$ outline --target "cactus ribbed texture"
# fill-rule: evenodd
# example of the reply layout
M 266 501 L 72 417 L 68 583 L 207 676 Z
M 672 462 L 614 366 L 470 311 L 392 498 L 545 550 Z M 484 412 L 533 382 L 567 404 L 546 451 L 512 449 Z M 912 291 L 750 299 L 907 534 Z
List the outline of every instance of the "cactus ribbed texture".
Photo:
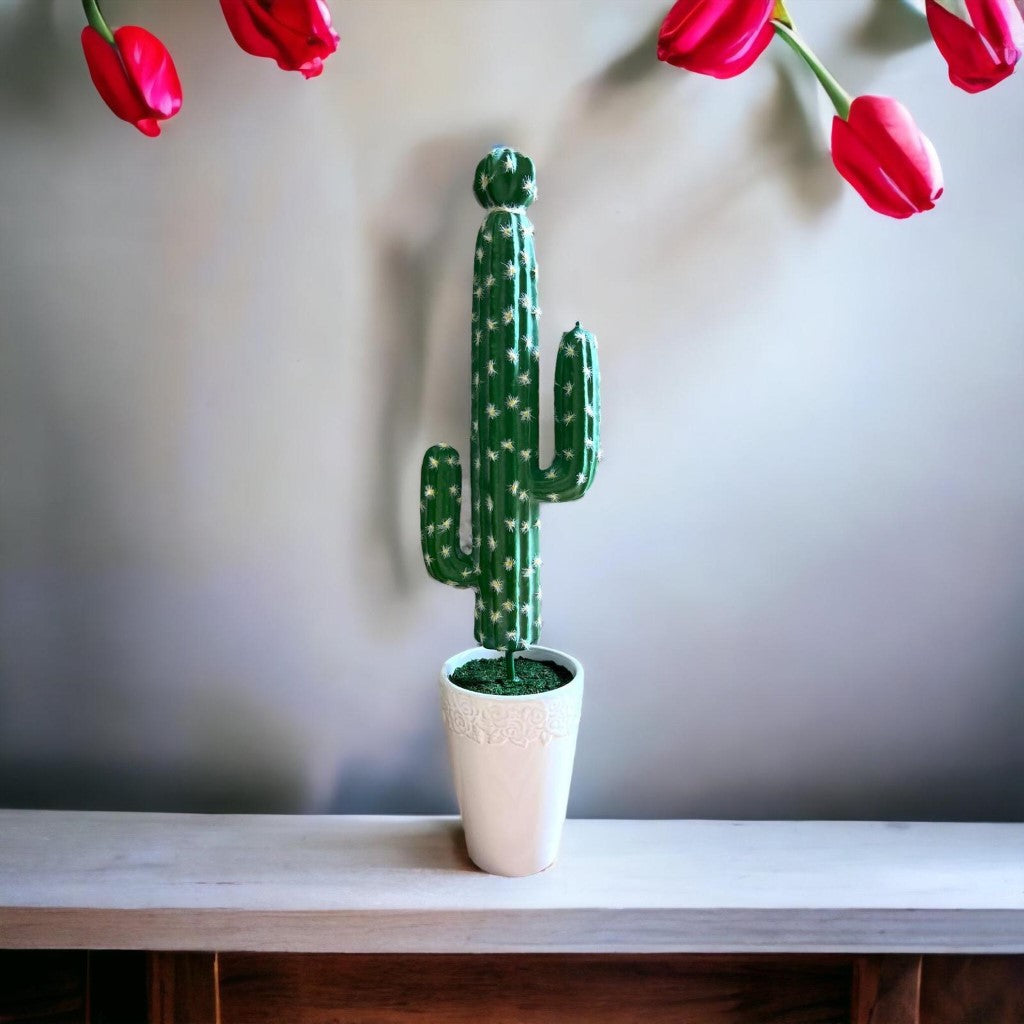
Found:
M 453 586 L 475 588 L 475 637 L 483 647 L 510 653 L 536 643 L 542 626 L 539 539 L 539 504 L 580 498 L 593 483 L 599 457 L 600 392 L 596 341 L 578 323 L 561 337 L 554 382 L 555 452 L 551 465 L 542 469 L 539 459 L 539 354 L 537 272 L 532 225 L 525 212 L 537 194 L 532 160 L 508 148 L 495 148 L 477 166 L 473 193 L 487 212 L 477 237 L 474 261 L 472 331 L 472 404 L 471 433 L 472 547 L 465 550 L 460 541 L 462 471 L 458 452 L 448 444 L 434 445 L 424 456 L 421 477 L 421 534 L 424 559 L 431 576 Z

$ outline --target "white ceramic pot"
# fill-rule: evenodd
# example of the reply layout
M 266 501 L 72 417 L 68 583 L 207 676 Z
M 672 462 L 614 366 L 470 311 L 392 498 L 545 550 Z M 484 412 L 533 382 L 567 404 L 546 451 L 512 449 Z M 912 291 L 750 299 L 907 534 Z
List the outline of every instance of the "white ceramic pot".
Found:
M 450 762 L 470 859 L 487 873 L 508 876 L 528 876 L 549 867 L 557 855 L 565 819 L 583 695 L 584 675 L 580 662 L 563 652 L 536 646 L 516 657 L 552 661 L 573 671 L 573 679 L 555 691 L 525 696 L 492 696 L 469 691 L 451 683 L 450 674 L 464 663 L 481 658 L 503 657 L 497 652 L 479 647 L 459 653 L 444 664 L 440 677 L 442 715 L 446 726 Z

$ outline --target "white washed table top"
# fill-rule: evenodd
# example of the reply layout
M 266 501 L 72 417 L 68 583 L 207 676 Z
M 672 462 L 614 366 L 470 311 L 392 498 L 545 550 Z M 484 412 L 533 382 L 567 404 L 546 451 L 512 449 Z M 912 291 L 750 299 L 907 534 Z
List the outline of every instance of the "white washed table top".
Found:
M 567 822 L 560 859 L 548 872 L 512 880 L 482 874 L 467 861 L 457 819 L 424 817 L 196 815 L 102 812 L 0 811 L 0 948 L 100 948 L 394 952 L 1024 952 L 1024 825 L 941 823 L 655 821 L 572 820 Z

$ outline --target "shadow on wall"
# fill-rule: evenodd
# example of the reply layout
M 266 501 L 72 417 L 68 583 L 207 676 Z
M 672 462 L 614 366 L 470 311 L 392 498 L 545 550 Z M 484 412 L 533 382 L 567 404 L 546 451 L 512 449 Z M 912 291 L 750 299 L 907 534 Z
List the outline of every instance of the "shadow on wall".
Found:
M 451 356 L 466 371 L 445 379 L 451 389 L 441 397 L 446 411 L 439 437 L 462 438 L 469 426 L 462 412 L 468 378 L 469 294 L 461 305 L 445 305 L 442 284 L 453 253 L 469 262 L 478 209 L 471 192 L 472 169 L 493 144 L 495 136 L 476 135 L 470 138 L 442 137 L 416 147 L 403 163 L 407 169 L 393 191 L 375 235 L 383 239 L 377 248 L 375 309 L 379 312 L 372 348 L 379 362 L 385 389 L 374 432 L 380 457 L 373 462 L 377 473 L 370 486 L 371 504 L 366 510 L 366 533 L 376 564 L 363 569 L 363 578 L 377 579 L 377 564 L 387 564 L 392 595 L 408 592 L 414 573 L 424 573 L 418 557 L 412 567 L 403 556 L 402 521 L 415 512 L 415 493 L 404 489 L 410 462 L 418 467 L 422 452 L 409 446 L 420 438 L 428 346 L 432 330 L 440 333 Z
M 841 198 L 844 184 L 833 166 L 829 144 L 831 117 L 822 118 L 818 104 L 820 97 L 816 81 L 808 75 L 793 54 L 788 51 L 775 54 L 776 87 L 764 108 L 756 112 L 756 146 L 771 156 L 769 171 L 778 169 L 789 188 L 797 210 L 808 220 L 816 219 Z
M 80 26 L 85 24 L 80 3 L 72 5 L 61 0 L 0 0 L 0 107 L 10 120 L 45 125 L 45 132 L 59 145 L 83 138 L 91 132 L 92 118 L 106 109 L 91 84 L 79 41 Z M 60 23 L 69 9 L 77 11 L 74 32 Z M 83 111 L 88 111 L 90 116 L 83 117 Z
M 649 263 L 665 252 L 689 252 L 686 261 L 693 275 L 687 292 L 693 296 L 714 295 L 718 276 L 714 268 L 736 254 L 738 275 L 752 249 L 770 245 L 774 219 L 750 216 L 763 195 L 770 193 L 772 177 L 790 184 L 794 210 L 807 221 L 820 219 L 843 195 L 832 164 L 810 77 L 802 75 L 794 54 L 773 52 L 777 83 L 767 101 L 739 114 L 740 123 L 734 136 L 723 141 L 719 160 L 708 152 L 678 187 L 669 176 L 637 162 L 653 133 L 671 137 L 680 151 L 700 151 L 708 105 L 720 83 L 661 63 L 656 57 L 659 20 L 612 62 L 578 89 L 551 135 L 551 158 L 545 166 L 545 188 L 573 199 L 582 208 L 621 208 L 621 184 L 637 181 L 636 228 L 606 259 L 619 261 L 634 283 L 636 304 L 648 304 L 642 290 Z M 692 238 L 712 238 L 720 250 L 714 263 L 701 259 L 702 246 L 692 246 Z M 596 163 L 604 170 L 599 177 L 580 172 Z M 609 137 L 620 141 L 613 151 L 607 147 Z M 710 276 L 707 289 L 699 278 L 704 273 Z
M 76 735 L 89 728 L 87 708 L 95 708 L 112 699 L 114 708 L 123 706 L 128 684 L 99 622 L 96 595 L 85 598 L 67 583 L 74 570 L 71 557 L 82 525 L 103 517 L 98 482 L 90 472 L 76 421 L 79 413 L 48 372 L 49 341 L 33 316 L 18 323 L 17 337 L 7 334 L 0 340 L 9 400 L 4 407 L 2 438 L 6 464 L 24 469 L 6 474 L 0 500 L 3 518 L 19 526 L 2 531 L 6 544 L 0 556 L 4 569 L 0 594 L 0 726 L 10 730 L 10 709 L 15 703 L 31 707 L 30 718 Z M 97 767 L 76 763 L 57 764 L 42 754 L 12 755 L 0 754 L 0 802 L 9 806 L 91 806 Z M 20 745 L 32 750 L 39 741 L 31 734 L 17 736 Z M 26 306 L 33 291 L 31 281 L 25 283 Z M 6 428 L 9 417 L 20 429 Z M 91 686 L 81 680 L 103 680 Z
M 436 697 L 420 711 L 420 720 L 430 724 L 418 732 L 413 738 L 404 740 L 398 750 L 393 744 L 377 759 L 353 759 L 338 772 L 333 792 L 322 812 L 340 814 L 455 814 L 457 810 L 448 770 L 444 732 Z
M 1019 743 L 1020 723 L 1024 721 L 1024 650 L 1020 644 L 991 669 L 1004 679 L 1003 697 L 984 718 L 984 731 L 971 735 L 966 725 L 963 747 L 948 753 L 948 764 L 938 769 L 933 764 L 896 770 L 882 782 L 876 776 L 847 783 L 837 782 L 835 770 L 826 766 L 814 778 L 804 775 L 788 781 L 776 776 L 768 782 L 758 773 L 747 780 L 738 780 L 735 771 L 722 767 L 729 780 L 721 785 L 708 784 L 706 774 L 699 791 L 682 792 L 670 802 L 658 800 L 658 807 L 645 807 L 643 794 L 631 792 L 601 794 L 603 817 L 658 817 L 743 820 L 852 820 L 1024 822 L 1024 747 Z M 848 761 L 852 748 L 871 748 L 880 763 L 899 764 L 902 751 L 878 748 L 869 731 L 857 742 L 844 744 L 843 759 Z M 991 759 L 980 759 L 976 751 L 991 751 Z M 685 756 L 679 758 L 681 778 L 685 776 Z M 1003 779 L 1003 788 L 993 787 L 993 779 Z M 862 763 L 870 753 L 856 755 Z M 575 812 L 586 817 L 586 807 Z M 729 757 L 723 751 L 723 766 Z
M 889 55 L 930 42 L 932 37 L 923 13 L 914 10 L 908 0 L 875 0 L 868 15 L 851 33 L 850 42 L 856 47 L 878 55 Z
M 411 463 L 418 467 L 421 451 L 410 449 L 410 439 L 420 437 L 428 346 L 432 332 L 440 334 L 460 360 L 464 353 L 460 343 L 467 333 L 468 306 L 445 305 L 442 286 L 452 253 L 468 252 L 469 221 L 476 222 L 477 209 L 468 192 L 469 171 L 500 134 L 437 138 L 412 150 L 374 235 L 381 238 L 375 271 L 377 320 L 373 350 L 382 368 L 386 389 L 374 430 L 378 452 L 366 515 L 367 554 L 374 563 L 364 567 L 364 578 L 377 579 L 380 565 L 386 565 L 389 596 L 407 593 L 421 570 L 417 557 L 412 565 L 404 552 L 402 522 L 415 510 L 406 488 Z M 752 134 L 757 157 L 743 162 L 741 170 L 705 183 L 706 201 L 686 204 L 702 216 L 716 216 L 765 172 L 765 151 L 790 184 L 796 207 L 811 219 L 819 216 L 841 196 L 842 186 L 833 168 L 811 88 L 805 93 L 793 62 L 777 60 L 777 86 L 765 108 L 755 113 Z M 588 139 L 601 150 L 620 128 L 623 118 L 642 116 L 650 101 L 664 94 L 665 82 L 655 55 L 661 14 L 640 37 L 583 88 L 582 100 L 567 111 L 559 130 L 560 137 L 573 138 L 576 150 Z M 442 396 L 446 414 L 438 437 L 425 440 L 460 439 L 464 433 L 463 373 L 451 378 L 451 391 Z M 886 32 L 892 19 L 913 25 L 921 19 L 908 9 L 895 16 L 882 10 L 872 15 Z M 674 240 L 701 229 L 700 223 L 682 226 L 668 215 L 660 225 Z M 680 135 L 690 130 L 680 111 Z M 558 160 L 547 177 L 557 178 Z M 877 7 L 903 6 L 884 0 Z
M 667 817 L 743 820 L 854 820 L 1018 822 L 1024 820 L 1024 788 L 1019 781 L 1024 774 L 1023 756 L 1003 763 L 894 777 L 884 785 L 865 784 L 823 787 L 812 780 L 803 780 L 786 794 L 758 792 L 759 780 L 752 779 L 749 787 L 741 790 L 734 786 L 711 790 L 695 798 L 680 801 Z M 1000 793 L 992 788 L 992 777 L 999 774 L 1007 779 L 1007 791 Z M 643 817 L 643 811 L 634 800 L 628 802 L 631 817 Z
M 120 763 L 94 758 L 0 758 L 0 805 L 11 808 L 69 810 L 198 813 L 294 813 L 303 806 L 304 779 L 283 777 L 273 766 L 258 761 L 232 772 L 215 773 L 208 764 L 189 760 L 172 769 L 147 766 L 134 759 Z
M 54 20 L 54 4 L 45 0 L 15 0 L 14 5 L 0 5 L 0 92 L 12 108 L 26 114 L 58 107 L 67 81 L 80 76 L 82 59 L 81 50 L 72 51 L 67 36 L 56 31 Z
M 827 116 L 820 115 L 818 84 L 795 55 L 778 45 L 771 51 L 777 76 L 776 88 L 765 106 L 755 112 L 753 124 L 754 150 L 746 163 L 754 174 L 728 179 L 729 191 L 743 188 L 772 165 L 783 172 L 799 211 L 813 220 L 840 199 L 844 187 L 832 165 L 829 150 L 831 107 Z M 575 131 L 606 133 L 608 112 L 620 111 L 615 100 L 628 96 L 630 109 L 624 116 L 634 116 L 646 107 L 634 93 L 646 91 L 650 100 L 662 91 L 663 85 L 655 81 L 657 42 L 661 16 L 642 37 L 588 84 L 586 104 L 573 116 Z M 863 21 L 852 31 L 850 43 L 858 49 L 883 56 L 932 42 L 926 19 L 905 0 L 876 0 Z M 718 201 L 700 204 L 701 208 L 720 209 Z M 681 109 L 678 133 L 686 132 Z M 684 69 L 673 69 L 674 75 L 689 75 Z
M 217 681 L 201 692 L 176 693 L 179 666 L 211 652 L 227 660 L 252 635 L 226 636 L 208 613 L 212 598 L 195 589 L 167 587 L 145 571 L 134 571 L 121 556 L 131 542 L 126 522 L 132 507 L 111 502 L 111 496 L 125 493 L 122 472 L 96 456 L 96 436 L 103 436 L 106 412 L 88 392 L 66 388 L 66 379 L 53 372 L 54 344 L 43 325 L 50 284 L 37 281 L 31 267 L 21 287 L 23 313 L 15 331 L 0 338 L 5 390 L 0 437 L 7 472 L 0 493 L 0 518 L 4 519 L 0 590 L 0 805 L 18 807 L 186 811 L 295 811 L 304 800 L 303 741 L 287 723 Z M 104 572 L 95 567 L 96 551 L 114 563 Z M 159 682 L 163 697 L 146 692 L 145 683 Z M 60 737 L 61 750 L 53 750 L 53 736 Z M 227 607 L 214 593 L 213 607 Z
M 624 117 L 642 115 L 649 105 L 644 100 L 651 101 L 663 92 L 665 79 L 658 81 L 658 74 L 663 68 L 657 57 L 657 44 L 662 18 L 660 13 L 658 19 L 633 43 L 599 73 L 583 84 L 580 101 L 575 102 L 567 113 L 568 118 L 591 130 L 606 129 L 614 122 L 621 122 Z M 564 125 L 558 134 L 563 139 L 576 138 Z M 689 73 L 681 69 L 673 69 L 677 74 L 689 77 Z M 616 137 L 614 131 L 604 139 Z
M 137 755 L 115 760 L 94 752 L 74 755 L 47 756 L 43 754 L 0 755 L 0 806 L 18 808 L 188 812 L 193 813 L 293 813 L 303 806 L 306 788 L 300 753 L 300 739 L 283 728 L 275 716 L 261 711 L 236 695 L 189 697 L 195 724 L 183 749 L 171 764 L 167 758 L 156 762 Z M 107 673 L 105 688 L 112 689 L 109 665 L 82 666 L 77 688 L 88 694 L 87 680 L 100 670 Z M 118 680 L 122 695 L 130 692 L 129 680 Z M 116 715 L 116 704 L 104 704 L 108 715 Z
M 660 14 L 657 21 L 653 22 L 646 33 L 638 39 L 636 43 L 617 58 L 598 76 L 590 83 L 592 106 L 600 106 L 606 94 L 629 88 L 643 82 L 657 66 L 656 56 L 661 23 L 663 19 Z

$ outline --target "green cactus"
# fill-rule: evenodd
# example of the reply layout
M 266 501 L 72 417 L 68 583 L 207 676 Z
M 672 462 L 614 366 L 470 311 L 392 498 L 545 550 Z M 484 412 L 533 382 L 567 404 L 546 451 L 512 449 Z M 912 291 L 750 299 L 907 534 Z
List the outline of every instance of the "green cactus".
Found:
M 537 274 L 532 225 L 525 212 L 537 195 L 533 161 L 509 148 L 495 148 L 477 165 L 473 193 L 487 212 L 475 248 L 471 341 L 472 363 L 471 463 L 472 547 L 465 550 L 460 539 L 462 471 L 458 453 L 448 444 L 435 445 L 426 452 L 421 469 L 421 545 L 428 572 L 444 584 L 475 589 L 475 637 L 482 646 L 505 653 L 509 679 L 515 679 L 513 653 L 536 643 L 542 626 L 539 541 L 539 503 L 579 499 L 593 483 L 599 458 L 600 398 L 597 346 L 593 336 L 577 324 L 562 336 L 556 362 L 554 391 L 555 455 L 548 468 L 539 466 L 539 352 Z

